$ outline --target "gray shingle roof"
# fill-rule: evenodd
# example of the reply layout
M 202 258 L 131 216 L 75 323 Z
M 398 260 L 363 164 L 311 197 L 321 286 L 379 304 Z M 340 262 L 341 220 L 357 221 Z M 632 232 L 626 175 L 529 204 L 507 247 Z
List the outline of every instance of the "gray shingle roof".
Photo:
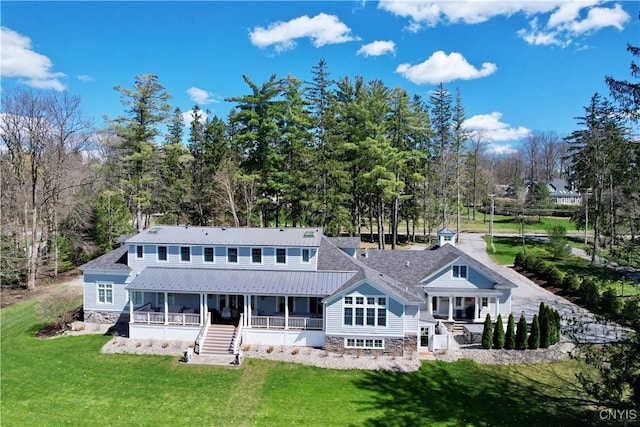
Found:
M 424 302 L 424 298 L 420 291 L 413 286 L 410 286 L 371 268 L 361 262 L 357 259 L 347 254 L 333 244 L 328 237 L 323 237 L 319 251 L 318 270 L 329 270 L 358 271 L 355 275 L 333 294 L 338 294 L 347 289 L 354 284 L 365 279 L 384 290 L 390 295 L 398 297 L 407 302 L 414 303 L 420 303 Z
M 459 258 L 463 259 L 477 270 L 495 282 L 496 287 L 505 287 L 510 288 L 517 287 L 514 283 L 490 268 L 469 256 L 454 246 L 448 244 L 431 250 L 417 251 L 408 251 L 370 250 L 366 251 L 360 250 L 357 255 L 359 260 L 363 263 L 406 284 L 416 285 L 422 280 Z
M 278 246 L 315 247 L 319 246 L 323 230 L 319 228 L 241 228 L 177 226 L 158 225 L 150 228 L 128 239 L 126 244 L 176 244 L 252 246 Z
M 127 264 L 127 257 L 128 248 L 126 247 L 119 247 L 90 261 L 78 268 L 82 271 L 89 270 L 111 270 L 130 271 L 130 268 Z
M 125 288 L 129 290 L 148 291 L 191 292 L 256 293 L 263 295 L 282 295 L 319 296 L 324 297 L 331 294 L 356 274 L 355 272 L 273 271 L 235 270 L 221 270 L 202 268 L 147 267 Z
M 339 248 L 344 249 L 356 249 L 360 248 L 360 237 L 328 237 L 329 241 Z

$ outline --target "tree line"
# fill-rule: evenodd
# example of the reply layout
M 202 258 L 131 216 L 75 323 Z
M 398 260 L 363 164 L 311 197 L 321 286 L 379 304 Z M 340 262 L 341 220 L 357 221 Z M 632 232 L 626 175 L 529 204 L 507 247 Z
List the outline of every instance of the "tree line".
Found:
M 190 125 L 185 125 L 183 111 L 170 105 L 171 97 L 155 74 L 136 75 L 132 88 L 117 86 L 124 112 L 101 130 L 83 115 L 79 96 L 20 89 L 2 91 L 2 115 L 0 120 L 2 189 L 2 283 L 34 286 L 37 275 L 57 275 L 59 271 L 115 247 L 119 236 L 141 230 L 152 223 L 233 226 L 320 226 L 329 235 L 367 235 L 382 248 L 395 248 L 400 235 L 411 241 L 418 235 L 431 236 L 436 229 L 447 225 L 459 232 L 463 206 L 474 208 L 483 204 L 499 185 L 525 179 L 546 180 L 556 177 L 571 178 L 590 194 L 588 213 L 598 236 L 604 229 L 613 237 L 619 228 L 636 233 L 638 223 L 637 188 L 632 186 L 638 170 L 628 162 L 637 161 L 637 146 L 622 117 L 596 95 L 584 118 L 577 120 L 581 128 L 565 140 L 552 132 L 534 132 L 522 142 L 522 150 L 504 155 L 489 152 L 490 138 L 465 128 L 466 115 L 460 91 L 450 91 L 441 84 L 426 97 L 411 95 L 399 87 L 390 88 L 378 80 L 365 82 L 363 77 L 332 79 L 324 59 L 311 69 L 311 80 L 306 82 L 291 75 L 281 78 L 274 75 L 260 85 L 244 75 L 248 93 L 226 99 L 234 105 L 225 119 L 193 106 Z M 614 150 L 605 147 L 621 144 L 625 147 Z M 598 130 L 604 119 L 612 123 Z

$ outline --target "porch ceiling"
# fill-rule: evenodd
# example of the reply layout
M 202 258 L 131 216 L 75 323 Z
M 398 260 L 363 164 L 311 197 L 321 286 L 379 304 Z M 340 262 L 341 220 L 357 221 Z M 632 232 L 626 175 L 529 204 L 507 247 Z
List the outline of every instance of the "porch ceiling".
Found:
M 126 290 L 142 291 L 191 292 L 234 293 L 246 293 L 266 295 L 283 295 L 281 294 L 312 296 L 323 296 L 330 295 L 357 273 L 353 272 L 307 271 L 276 271 L 242 270 L 191 268 L 169 268 L 147 267 L 126 286 Z

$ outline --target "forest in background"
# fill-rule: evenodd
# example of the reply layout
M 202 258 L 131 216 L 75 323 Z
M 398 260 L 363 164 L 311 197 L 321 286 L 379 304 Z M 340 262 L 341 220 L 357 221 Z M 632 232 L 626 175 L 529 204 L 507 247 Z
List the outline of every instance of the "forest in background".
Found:
M 595 93 L 576 120 L 576 130 L 565 137 L 550 131 L 536 131 L 522 141 L 519 151 L 503 154 L 488 152 L 489 139 L 481 133 L 468 131 L 462 94 L 440 85 L 425 98 L 377 80 L 366 82 L 360 77 L 332 79 L 328 64 L 322 59 L 311 71 L 311 81 L 274 76 L 259 85 L 244 75 L 248 93 L 225 100 L 235 105 L 226 118 L 212 116 L 195 105 L 191 124 L 185 125 L 181 109 L 171 107 L 169 95 L 155 74 L 136 75 L 132 88 L 114 87 L 121 95 L 123 115 L 108 119 L 109 126 L 100 130 L 83 114 L 81 99 L 73 94 L 21 89 L 2 91 L 1 140 L 0 261 L 2 286 L 34 287 L 39 277 L 52 277 L 115 247 L 119 236 L 142 230 L 153 223 L 222 226 L 319 226 L 328 235 L 370 235 L 380 248 L 396 248 L 400 232 L 410 241 L 444 226 L 460 231 L 461 207 L 482 207 L 504 185 L 512 185 L 511 203 L 521 209 L 545 206 L 546 197 L 532 197 L 536 192 L 527 192 L 525 182 L 544 182 L 557 177 L 568 179 L 587 197 L 573 219 L 584 223 L 586 214 L 593 229 L 594 254 L 605 243 L 611 250 L 638 251 L 637 237 L 640 226 L 638 115 L 640 108 L 638 83 L 606 77 L 611 98 Z M 640 77 L 637 64 L 632 62 L 631 77 Z M 639 58 L 638 49 L 629 45 L 629 53 Z

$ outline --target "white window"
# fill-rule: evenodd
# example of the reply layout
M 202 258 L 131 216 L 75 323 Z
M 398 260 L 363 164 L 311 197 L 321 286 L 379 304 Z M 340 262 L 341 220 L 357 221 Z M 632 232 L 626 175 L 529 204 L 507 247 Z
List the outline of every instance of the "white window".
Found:
M 305 263 L 309 263 L 310 261 L 310 250 L 308 249 L 303 249 L 302 252 L 302 262 Z
M 386 320 L 387 316 L 386 297 L 345 296 L 343 302 L 343 321 L 345 326 L 355 326 L 386 327 Z
M 455 265 L 452 267 L 453 277 L 456 278 L 467 278 L 467 266 L 465 265 Z
M 345 348 L 354 348 L 377 349 L 384 349 L 384 339 L 377 339 L 355 338 L 345 338 Z
M 167 261 L 167 246 L 158 246 L 157 250 L 158 260 L 159 261 Z
M 481 300 L 481 306 L 484 307 L 488 307 L 489 303 L 489 298 L 487 297 L 482 297 Z
M 141 245 L 137 245 L 136 248 L 136 258 L 138 259 L 142 259 L 144 254 L 143 250 L 143 246 Z
M 113 304 L 113 285 L 108 283 L 97 283 L 97 302 L 101 304 Z
M 190 247 L 186 246 L 182 246 L 184 247 L 180 247 L 180 253 L 181 258 L 180 258 L 182 262 L 190 262 Z
M 276 251 L 276 263 L 279 264 L 286 264 L 286 249 L 284 248 L 277 248 Z

